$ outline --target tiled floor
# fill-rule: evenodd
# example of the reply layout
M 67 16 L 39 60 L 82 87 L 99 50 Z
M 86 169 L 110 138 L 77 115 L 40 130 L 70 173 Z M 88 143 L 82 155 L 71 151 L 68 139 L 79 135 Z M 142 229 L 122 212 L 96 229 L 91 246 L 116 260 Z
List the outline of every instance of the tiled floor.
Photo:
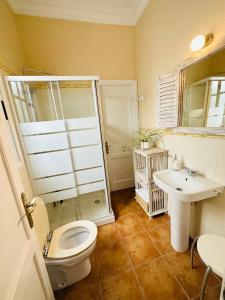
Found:
M 149 220 L 144 212 L 135 201 L 133 190 L 124 190 L 112 194 L 112 203 L 116 218 L 116 222 L 112 224 L 102 226 L 98 228 L 98 236 L 96 248 L 91 258 L 92 270 L 89 276 L 77 283 L 56 293 L 56 299 L 63 300 L 134 300 L 138 299 L 161 300 L 165 299 L 168 300 L 199 299 L 199 293 L 205 267 L 200 261 L 198 257 L 195 257 L 195 263 L 196 267 L 193 271 L 190 267 L 190 252 L 178 253 L 173 250 L 170 244 L 170 234 L 169 217 L 165 215 Z M 209 279 L 206 300 L 219 300 L 220 280 L 212 274 Z

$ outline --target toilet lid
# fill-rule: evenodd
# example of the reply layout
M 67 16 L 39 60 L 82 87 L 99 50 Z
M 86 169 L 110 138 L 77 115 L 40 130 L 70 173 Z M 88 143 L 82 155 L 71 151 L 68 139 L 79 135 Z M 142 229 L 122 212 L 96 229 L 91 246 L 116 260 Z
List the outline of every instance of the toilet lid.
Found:
M 62 259 L 68 258 L 75 255 L 79 254 L 88 248 L 89 248 L 92 243 L 96 240 L 97 234 L 97 226 L 93 222 L 86 220 L 80 220 L 82 221 L 77 221 L 69 223 L 58 228 L 54 230 L 52 238 L 50 244 L 47 257 L 49 258 Z

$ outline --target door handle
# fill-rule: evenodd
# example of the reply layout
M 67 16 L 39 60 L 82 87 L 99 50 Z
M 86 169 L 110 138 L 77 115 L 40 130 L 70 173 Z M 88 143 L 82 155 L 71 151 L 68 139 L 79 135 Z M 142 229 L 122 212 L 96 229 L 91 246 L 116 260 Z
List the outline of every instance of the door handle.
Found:
M 105 150 L 108 155 L 109 153 L 109 145 L 107 141 L 105 141 Z
M 108 141 L 105 141 L 105 149 L 107 154 L 109 154 L 109 149 L 112 145 L 113 144 L 109 144 Z
M 27 201 L 27 199 L 25 193 L 21 193 L 21 200 L 22 200 L 25 211 L 30 227 L 31 228 L 33 228 L 33 220 L 31 214 L 33 211 L 33 209 L 36 205 L 36 203 L 31 202 Z

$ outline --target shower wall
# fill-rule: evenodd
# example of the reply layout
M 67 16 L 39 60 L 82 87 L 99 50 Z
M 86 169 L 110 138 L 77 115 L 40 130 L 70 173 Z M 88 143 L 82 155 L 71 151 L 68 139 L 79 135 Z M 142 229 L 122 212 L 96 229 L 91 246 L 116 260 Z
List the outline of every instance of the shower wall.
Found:
M 99 118 L 95 86 L 94 81 L 57 81 L 16 81 L 14 76 L 13 80 L 9 80 L 14 105 L 20 129 L 35 194 L 43 198 L 47 206 L 50 221 L 53 229 L 66 223 L 79 219 L 90 219 L 96 221 L 111 214 L 107 188 Z

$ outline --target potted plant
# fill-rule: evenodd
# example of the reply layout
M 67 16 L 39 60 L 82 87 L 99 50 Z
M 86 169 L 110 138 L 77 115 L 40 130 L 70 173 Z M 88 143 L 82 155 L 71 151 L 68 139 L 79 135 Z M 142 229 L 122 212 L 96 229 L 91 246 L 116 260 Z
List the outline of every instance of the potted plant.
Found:
M 133 139 L 133 143 L 135 148 L 140 148 L 146 150 L 151 148 L 155 146 L 158 142 L 162 142 L 163 140 L 161 133 L 158 129 L 149 129 L 135 134 L 134 138 Z

